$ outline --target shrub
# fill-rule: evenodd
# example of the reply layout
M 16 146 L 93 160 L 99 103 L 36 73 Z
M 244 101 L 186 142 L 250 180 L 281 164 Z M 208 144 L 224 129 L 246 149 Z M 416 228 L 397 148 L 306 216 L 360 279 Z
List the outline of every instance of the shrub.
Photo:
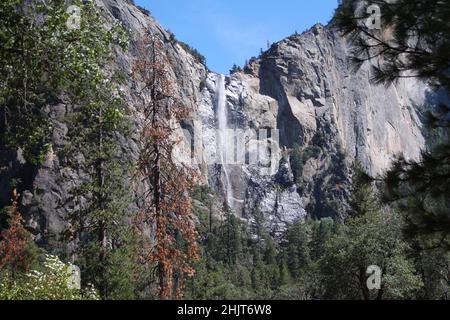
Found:
M 233 64 L 233 65 L 229 72 L 231 73 L 229 74 L 233 74 L 238 72 L 242 72 L 242 68 L 239 66 L 235 64 Z
M 99 299 L 98 295 L 95 289 L 91 287 L 86 290 L 75 289 L 70 287 L 71 273 L 71 264 L 64 263 L 56 256 L 46 255 L 42 268 L 39 270 L 34 270 L 24 275 L 18 279 L 13 279 L 10 273 L 4 273 L 0 279 L 0 299 L 3 300 L 95 300 Z
M 196 49 L 183 42 L 178 40 L 178 44 L 185 50 L 191 54 L 196 60 L 197 61 L 203 65 L 207 66 L 206 65 L 206 58 Z
M 169 42 L 173 44 L 178 43 L 182 48 L 193 56 L 197 61 L 205 66 L 206 66 L 206 58 L 196 49 L 192 47 L 186 43 L 177 39 L 175 35 L 171 30 L 167 29 L 166 32 L 168 33 L 169 37 Z
M 137 5 L 136 7 L 145 15 L 150 16 L 151 14 L 149 10 L 141 6 Z

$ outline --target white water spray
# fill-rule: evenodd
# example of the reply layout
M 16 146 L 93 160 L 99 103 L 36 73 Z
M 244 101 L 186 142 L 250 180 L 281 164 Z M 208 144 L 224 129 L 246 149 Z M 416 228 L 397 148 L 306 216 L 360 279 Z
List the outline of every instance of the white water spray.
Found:
M 225 81 L 225 75 L 219 74 L 217 80 L 216 96 L 217 106 L 217 114 L 218 132 L 217 136 L 218 140 L 217 146 L 218 146 L 219 157 L 225 179 L 225 190 L 227 203 L 230 208 L 234 207 L 233 206 L 233 192 L 226 161 L 229 150 L 230 151 L 235 149 L 229 147 L 234 145 L 234 141 L 228 141 L 227 108 L 226 104 Z

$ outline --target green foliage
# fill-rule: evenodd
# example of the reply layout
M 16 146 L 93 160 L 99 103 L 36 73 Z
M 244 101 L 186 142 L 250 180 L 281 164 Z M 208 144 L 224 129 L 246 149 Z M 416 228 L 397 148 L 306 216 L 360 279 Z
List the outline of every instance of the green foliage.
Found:
M 337 232 L 326 244 L 325 253 L 320 262 L 319 270 L 323 277 L 324 297 L 338 299 L 406 299 L 413 298 L 423 284 L 415 269 L 412 261 L 407 258 L 409 250 L 407 243 L 398 236 L 401 229 L 401 220 L 398 215 L 392 212 L 387 213 L 375 212 L 351 218 L 338 228 Z M 381 290 L 369 291 L 366 284 L 367 277 L 366 270 L 371 265 L 379 266 L 382 271 Z
M 125 223 L 128 215 L 131 198 L 126 180 L 130 165 L 121 155 L 118 140 L 119 135 L 126 138 L 128 130 L 123 100 L 114 77 L 106 72 L 106 66 L 111 63 L 113 45 L 126 49 L 127 35 L 116 22 L 107 28 L 99 10 L 93 3 L 72 2 L 81 9 L 79 28 L 69 28 L 67 24 L 70 18 L 64 1 L 54 0 L 45 5 L 38 1 L 31 1 L 24 5 L 22 1 L 7 0 L 0 4 L 3 19 L 0 23 L 2 43 L 7 43 L 0 51 L 2 61 L 1 88 L 1 115 L 5 125 L 1 135 L 2 142 L 15 149 L 21 148 L 26 161 L 35 164 L 44 161 L 52 129 L 50 114 L 51 105 L 60 102 L 73 105 L 73 111 L 67 119 L 68 139 L 64 149 L 60 153 L 62 163 L 76 171 L 84 173 L 84 183 L 77 185 L 71 190 L 73 211 L 68 215 L 72 223 L 67 231 L 68 240 L 80 242 L 79 262 L 86 276 L 82 280 L 96 284 L 104 297 L 106 291 L 111 292 L 111 297 L 117 297 L 113 288 L 124 287 L 123 282 L 130 269 L 120 267 L 128 264 L 122 259 L 130 255 L 123 254 L 121 258 L 117 257 L 125 245 L 132 241 L 125 235 L 129 233 Z M 97 245 L 102 233 L 107 235 L 101 238 L 102 246 Z
M 333 219 L 298 221 L 288 228 L 282 237 L 281 241 L 275 241 L 267 231 L 267 223 L 260 211 L 254 212 L 254 220 L 251 227 L 245 222 L 231 215 L 226 215 L 224 220 L 213 217 L 213 227 L 211 233 L 206 225 L 209 215 L 208 210 L 196 210 L 202 226 L 198 229 L 201 241 L 201 259 L 196 265 L 196 274 L 186 285 L 186 299 L 304 299 L 312 297 L 319 281 L 313 272 L 313 264 L 312 257 L 321 257 L 325 240 L 331 237 L 334 227 Z
M 370 214 L 380 210 L 380 204 L 376 196 L 372 190 L 371 182 L 371 178 L 365 173 L 360 162 L 356 160 L 353 164 L 351 169 L 352 171 L 352 182 L 350 188 L 350 196 L 349 203 L 350 209 L 348 213 L 351 216 L 355 217 L 361 215 Z
M 95 300 L 99 299 L 97 292 L 93 287 L 89 287 L 85 290 L 74 289 L 69 284 L 71 280 L 71 265 L 62 263 L 57 256 L 46 255 L 45 260 L 41 268 L 25 274 L 19 279 L 13 278 L 10 273 L 4 273 L 0 275 L 0 300 Z
M 267 224 L 259 209 L 254 212 L 251 229 L 244 222 L 228 214 L 222 221 L 215 216 L 211 233 L 207 227 L 199 229 L 201 244 L 201 258 L 196 267 L 197 273 L 187 284 L 186 293 L 188 299 L 410 299 L 424 297 L 443 298 L 449 290 L 444 281 L 448 275 L 442 268 L 439 273 L 421 258 L 420 263 L 411 247 L 402 237 L 403 217 L 396 212 L 383 210 L 360 166 L 356 163 L 353 168 L 353 181 L 350 205 L 352 214 L 342 223 L 329 218 L 293 222 L 276 242 L 267 232 Z M 381 269 L 381 290 L 369 290 L 366 283 L 369 276 L 366 272 L 370 265 L 378 265 Z M 434 261 L 442 266 L 448 265 L 448 256 L 432 256 Z M 202 215 L 208 215 L 207 210 L 199 210 L 199 219 L 203 221 Z
M 450 175 L 450 153 L 447 145 L 442 145 L 431 154 L 424 153 L 420 163 L 400 158 L 395 162 L 391 170 L 387 173 L 385 181 L 388 187 L 388 200 L 393 201 L 404 213 L 407 223 L 404 231 L 410 238 L 419 237 L 424 248 L 432 248 L 438 245 L 450 250 L 450 199 L 449 195 Z
M 205 185 L 200 185 L 195 188 L 191 196 L 192 198 L 197 200 L 205 204 L 209 204 L 214 198 L 212 191 L 209 186 Z
M 252 299 L 260 297 L 271 296 L 271 288 L 279 277 L 276 244 L 262 230 L 260 234 L 261 239 L 253 240 L 249 232 L 249 225 L 227 212 L 223 220 L 212 216 L 212 230 L 208 229 L 210 222 L 206 223 L 211 218 L 207 210 L 195 210 L 200 221 L 206 221 L 197 228 L 201 241 L 201 258 L 196 264 L 196 274 L 186 285 L 185 295 L 187 299 Z M 226 205 L 224 211 L 228 212 Z
M 313 158 L 314 159 L 320 155 L 321 151 L 320 147 L 314 146 L 310 146 L 302 147 L 298 144 L 294 144 L 292 152 L 290 158 L 290 163 L 296 184 L 301 182 L 301 178 L 303 174 L 303 167 L 309 159 Z
M 169 35 L 169 42 L 173 44 L 178 44 L 187 52 L 191 54 L 194 58 L 198 62 L 205 66 L 206 66 L 206 57 L 203 55 L 196 49 L 192 47 L 186 43 L 180 40 L 178 40 L 173 32 L 169 30 L 165 30 Z
M 229 72 L 231 74 L 233 74 L 238 72 L 242 72 L 242 68 L 239 66 L 235 64 L 234 63 L 232 67 Z
M 420 250 L 421 240 L 416 240 L 420 246 L 416 245 L 414 254 L 413 255 L 416 268 L 422 276 L 424 286 L 419 293 L 418 298 L 431 300 L 436 299 L 449 299 L 450 293 L 450 252 L 444 248 L 440 247 L 430 250 Z
M 32 264 L 32 272 L 9 265 L 2 269 L 0 275 L 0 299 L 113 299 L 129 299 L 156 296 L 139 285 L 153 276 L 152 265 L 141 269 L 135 263 L 136 235 L 130 227 L 133 197 L 129 181 L 133 168 L 119 142 L 130 138 L 130 131 L 120 85 L 126 77 L 121 69 L 114 73 L 113 47 L 125 49 L 129 38 L 118 23 L 106 28 L 100 11 L 93 3 L 83 4 L 78 0 L 72 2 L 81 9 L 80 28 L 69 28 L 65 0 L 55 0 L 44 4 L 40 1 L 3 0 L 0 4 L 0 111 L 0 147 L 19 151 L 30 165 L 42 163 L 51 147 L 52 122 L 50 106 L 60 103 L 68 104 L 71 113 L 66 120 L 68 131 L 65 150 L 58 150 L 62 164 L 81 174 L 84 180 L 74 183 L 69 201 L 74 209 L 69 215 L 70 224 L 65 232 L 66 240 L 77 244 L 77 252 L 72 252 L 82 270 L 84 290 L 73 289 L 68 285 L 70 265 L 62 262 L 55 256 L 47 256 L 42 266 Z M 449 294 L 450 265 L 449 244 L 449 141 L 444 142 L 424 155 L 419 163 L 399 158 L 386 178 L 390 198 L 395 200 L 403 214 L 383 209 L 359 163 L 353 165 L 347 221 L 337 222 L 330 218 L 294 222 L 276 239 L 268 233 L 268 224 L 260 210 L 254 212 L 250 225 L 231 214 L 226 206 L 220 219 L 212 214 L 216 200 L 207 187 L 199 187 L 191 194 L 196 204 L 201 258 L 195 265 L 196 275 L 186 282 L 186 299 L 446 299 Z M 380 33 L 369 34 L 354 18 L 354 5 L 361 1 L 345 1 L 338 10 L 334 22 L 355 41 L 355 60 L 359 65 L 370 56 L 384 57 L 384 63 L 374 65 L 375 82 L 390 82 L 403 76 L 417 76 L 449 91 L 449 33 L 447 26 L 448 6 L 439 0 L 416 1 L 401 0 L 393 2 L 376 1 L 382 8 L 382 25 L 392 31 L 392 42 L 386 42 Z M 329 186 L 322 189 L 321 207 L 342 216 L 333 189 L 344 180 L 344 154 L 338 150 L 324 175 L 332 173 Z M 301 184 L 305 164 L 322 153 L 320 147 L 294 145 L 290 160 L 296 184 Z M 366 286 L 366 268 L 375 264 L 382 269 L 381 289 L 370 291 Z M 440 137 L 448 138 L 447 105 L 433 114 L 434 124 L 443 128 Z M 204 65 L 206 59 L 197 50 L 179 40 L 169 31 L 169 42 L 178 44 Z M 322 134 L 314 136 L 314 145 L 327 144 Z M 418 41 L 411 49 L 411 31 Z M 231 72 L 241 71 L 236 65 Z
M 310 255 L 312 260 L 315 261 L 319 260 L 325 253 L 325 245 L 330 239 L 335 232 L 335 223 L 332 218 L 323 218 L 319 220 L 312 220 L 311 223 L 312 236 L 310 244 Z
M 76 103 L 73 98 L 81 94 L 85 87 L 98 84 L 101 80 L 101 71 L 96 63 L 91 62 L 99 56 L 105 56 L 109 51 L 109 44 L 113 41 L 124 44 L 119 28 L 115 25 L 108 31 L 101 25 L 95 23 L 91 24 L 91 19 L 98 21 L 99 15 L 92 3 L 83 5 L 81 1 L 74 1 L 81 9 L 81 28 L 68 28 L 67 22 L 70 18 L 63 0 L 55 0 L 46 5 L 39 1 L 24 2 L 16 0 L 1 1 L 0 8 L 1 15 L 0 24 L 0 41 L 3 45 L 0 51 L 0 59 L 2 63 L 0 67 L 0 120 L 4 126 L 0 131 L 2 144 L 14 150 L 21 149 L 26 162 L 36 164 L 43 161 L 50 146 L 50 137 L 53 127 L 49 117 L 50 105 L 60 102 L 63 92 L 70 93 L 71 102 Z M 84 83 L 89 78 L 92 82 Z
M 344 224 L 339 225 L 334 233 L 330 236 L 329 227 L 326 228 L 327 239 L 323 242 L 322 257 L 317 262 L 317 269 L 321 277 L 320 281 L 323 291 L 319 294 L 326 298 L 341 299 L 380 299 L 384 298 L 393 299 L 407 299 L 415 297 L 419 290 L 423 285 L 421 278 L 417 274 L 413 261 L 407 257 L 411 252 L 410 248 L 400 235 L 403 224 L 401 215 L 393 211 L 384 212 L 376 198 L 369 179 L 358 162 L 355 162 L 352 167 L 352 178 L 349 217 Z M 381 290 L 369 290 L 366 283 L 368 277 L 367 268 L 372 265 L 378 266 L 382 270 Z
M 450 30 L 447 18 L 450 14 L 450 7 L 444 2 L 436 0 L 410 1 L 406 0 L 390 1 L 367 1 L 366 5 L 376 4 L 381 10 L 381 30 L 369 30 L 364 24 L 368 17 L 364 12 L 355 15 L 355 9 L 361 2 L 353 0 L 343 2 L 337 11 L 334 22 L 337 27 L 352 40 L 354 60 L 357 67 L 371 58 L 379 62 L 371 64 L 375 82 L 389 84 L 403 77 L 417 77 L 431 84 L 439 94 L 450 94 L 450 79 L 448 68 L 450 61 Z M 425 120 L 430 132 L 426 132 L 429 138 L 430 150 L 424 151 L 419 161 L 410 161 L 401 156 L 396 160 L 384 180 L 386 184 L 386 201 L 400 209 L 406 221 L 403 232 L 407 240 L 414 248 L 414 259 L 416 267 L 421 273 L 424 287 L 418 296 L 430 299 L 447 298 L 449 290 L 448 281 L 450 237 L 450 148 L 449 115 L 450 105 L 446 102 L 441 102 L 430 111 Z
M 309 246 L 310 230 L 310 225 L 300 221 L 295 223 L 291 226 L 287 232 L 287 253 L 288 261 L 287 261 L 289 269 L 294 279 L 299 279 L 301 275 L 302 270 L 305 270 L 309 265 L 311 261 L 310 258 Z
M 198 62 L 203 65 L 206 66 L 206 57 L 199 52 L 196 48 L 194 48 L 187 44 L 179 40 L 177 40 L 177 42 L 182 48 L 193 56 L 197 61 Z

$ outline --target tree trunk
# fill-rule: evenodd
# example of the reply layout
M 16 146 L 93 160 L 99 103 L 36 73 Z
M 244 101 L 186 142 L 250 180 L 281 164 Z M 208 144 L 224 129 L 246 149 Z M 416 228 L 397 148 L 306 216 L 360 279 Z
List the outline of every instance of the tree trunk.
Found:
M 359 274 L 358 278 L 360 285 L 361 292 L 364 300 L 370 300 L 370 293 L 368 287 L 367 288 L 366 277 L 365 278 L 366 273 L 364 267 L 359 267 Z
M 107 249 L 106 222 L 102 217 L 98 223 L 98 242 L 101 248 L 99 254 L 100 278 L 101 278 L 102 288 L 100 288 L 101 293 L 104 298 L 107 294 L 106 289 L 107 288 L 106 284 L 105 273 L 106 257 L 105 253 Z M 97 182 L 99 190 L 98 197 L 97 195 L 98 206 L 102 211 L 105 210 L 104 187 L 104 183 L 105 179 L 104 174 L 104 164 L 103 155 L 101 155 L 97 162 Z M 99 113 L 99 142 L 99 150 L 103 150 L 103 139 L 102 118 L 103 114 L 102 112 L 102 108 L 100 108 Z

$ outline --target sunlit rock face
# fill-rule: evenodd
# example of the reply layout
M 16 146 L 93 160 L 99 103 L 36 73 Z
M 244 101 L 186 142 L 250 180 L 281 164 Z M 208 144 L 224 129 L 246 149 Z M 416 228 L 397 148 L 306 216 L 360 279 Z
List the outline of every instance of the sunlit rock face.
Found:
M 420 117 L 428 90 L 424 84 L 412 79 L 402 80 L 391 86 L 372 85 L 369 64 L 356 71 L 348 60 L 350 50 L 347 41 L 331 28 L 317 25 L 301 35 L 295 35 L 276 43 L 260 57 L 251 61 L 244 70 L 227 77 L 226 90 L 229 128 L 248 129 L 272 128 L 279 130 L 280 154 L 286 152 L 284 163 L 280 163 L 280 169 L 290 164 L 289 155 L 296 144 L 303 150 L 304 157 L 301 175 L 294 184 L 287 187 L 278 174 L 268 175 L 255 174 L 257 168 L 248 165 L 232 166 L 232 187 L 236 200 L 232 206 L 236 214 L 249 218 L 256 209 L 264 214 L 275 230 L 296 219 L 311 215 L 320 217 L 337 215 L 345 212 L 348 186 L 348 168 L 353 159 L 358 159 L 371 176 L 381 176 L 389 167 L 395 155 L 402 154 L 409 159 L 418 159 L 425 144 Z M 223 190 L 221 179 L 214 178 L 221 172 L 220 168 L 209 168 L 210 183 L 216 191 Z M 214 100 L 205 98 L 212 103 L 203 104 L 200 110 L 208 110 L 213 120 Z M 214 96 L 214 86 L 210 86 L 202 93 L 208 97 Z
M 257 60 L 252 61 L 245 70 L 250 76 L 259 79 L 259 94 L 272 97 L 277 103 L 277 127 L 280 131 L 280 142 L 283 147 L 292 148 L 297 144 L 304 148 L 307 159 L 303 165 L 302 176 L 297 183 L 297 189 L 307 213 L 321 217 L 345 212 L 345 200 L 347 196 L 348 172 L 348 164 L 356 158 L 361 162 L 368 173 L 373 176 L 382 175 L 389 167 L 395 155 L 402 154 L 407 158 L 417 159 L 425 145 L 420 118 L 428 90 L 424 84 L 412 79 L 401 80 L 397 84 L 386 86 L 370 84 L 371 75 L 368 64 L 356 71 L 348 60 L 350 49 L 346 40 L 331 28 L 317 25 L 301 35 L 294 35 L 275 44 Z
M 287 223 L 307 216 L 293 182 L 288 189 L 277 182 L 277 174 L 283 156 L 282 147 L 279 143 L 279 134 L 277 126 L 278 102 L 274 99 L 268 96 L 260 94 L 259 78 L 245 73 L 236 73 L 225 78 L 225 93 L 227 114 L 227 128 L 235 143 L 227 149 L 235 149 L 235 157 L 234 161 L 224 163 L 220 161 L 208 165 L 208 181 L 213 190 L 223 195 L 224 200 L 235 214 L 251 221 L 256 210 L 263 214 L 274 232 L 281 231 Z M 219 96 L 217 82 L 220 76 L 214 73 L 210 73 L 207 78 L 205 86 L 202 91 L 203 97 L 198 113 L 203 130 L 203 147 L 206 153 L 221 153 L 215 149 L 219 146 L 215 140 L 213 131 L 208 129 L 220 127 L 217 123 L 220 118 L 220 104 L 217 98 Z M 270 149 L 270 154 L 266 162 L 263 155 L 265 149 Z M 227 180 L 231 185 L 232 192 L 227 191 Z M 285 166 L 290 170 L 288 161 L 284 161 Z M 242 157 L 238 156 L 240 150 Z
M 263 215 L 272 234 L 277 235 L 292 221 L 311 215 L 318 217 L 343 215 L 345 211 L 348 194 L 348 168 L 353 159 L 359 159 L 368 173 L 374 176 L 381 175 L 397 153 L 409 158 L 418 158 L 425 141 L 421 131 L 420 113 L 427 91 L 426 85 L 411 79 L 386 87 L 371 84 L 368 65 L 355 72 L 348 61 L 349 47 L 346 41 L 331 28 L 318 25 L 300 35 L 294 35 L 275 44 L 258 58 L 252 59 L 244 70 L 224 77 L 223 92 L 227 129 L 238 132 L 272 132 L 258 136 L 236 136 L 237 150 L 243 150 L 244 162 L 208 161 L 221 152 L 216 133 L 218 126 L 218 80 L 221 76 L 208 70 L 180 45 L 170 40 L 170 36 L 156 21 L 125 0 L 97 0 L 109 20 L 118 19 L 135 36 L 147 28 L 162 39 L 171 64 L 168 68 L 174 80 L 174 94 L 193 111 L 190 117 L 176 126 L 190 133 L 201 147 L 195 163 L 201 175 L 201 183 L 207 184 L 227 202 L 234 214 L 252 222 L 256 213 Z M 23 177 L 26 190 L 22 194 L 23 212 L 38 241 L 47 245 L 52 237 L 64 229 L 71 206 L 67 201 L 69 189 L 83 180 L 83 174 L 61 167 L 58 156 L 68 129 L 64 122 L 71 109 L 68 105 L 56 105 L 50 114 L 55 121 L 52 152 L 43 166 L 32 169 L 23 165 L 19 156 L 12 154 L 1 154 L 0 177 L 1 205 L 7 204 L 10 198 L 7 190 L 10 177 L 17 175 Z M 137 159 L 139 132 L 143 116 L 132 89 L 131 68 L 137 53 L 133 42 L 128 52 L 118 52 L 117 64 L 112 66 L 128 76 L 122 87 L 135 131 L 130 139 L 120 138 L 122 156 Z M 302 149 L 299 171 L 295 180 L 292 173 L 292 151 L 294 147 Z M 269 142 L 272 164 L 269 168 L 264 159 L 258 159 L 259 151 L 267 148 Z
M 388 166 L 394 154 L 401 153 L 410 158 L 416 158 L 424 143 L 418 111 L 416 107 L 422 105 L 425 99 L 426 86 L 413 79 L 401 80 L 398 84 L 388 86 L 372 85 L 370 81 L 371 77 L 368 64 L 356 72 L 348 60 L 350 49 L 345 39 L 339 36 L 333 29 L 318 25 L 301 35 L 293 36 L 274 45 L 260 60 L 259 76 L 261 80 L 262 93 L 278 98 L 280 104 L 279 125 L 282 130 L 282 142 L 289 146 L 301 139 L 302 143 L 309 144 L 315 135 L 323 134 L 329 137 L 335 133 L 334 143 L 340 143 L 348 156 L 360 159 L 370 174 L 375 175 L 382 173 Z M 294 122 L 289 126 L 282 126 L 282 122 Z

